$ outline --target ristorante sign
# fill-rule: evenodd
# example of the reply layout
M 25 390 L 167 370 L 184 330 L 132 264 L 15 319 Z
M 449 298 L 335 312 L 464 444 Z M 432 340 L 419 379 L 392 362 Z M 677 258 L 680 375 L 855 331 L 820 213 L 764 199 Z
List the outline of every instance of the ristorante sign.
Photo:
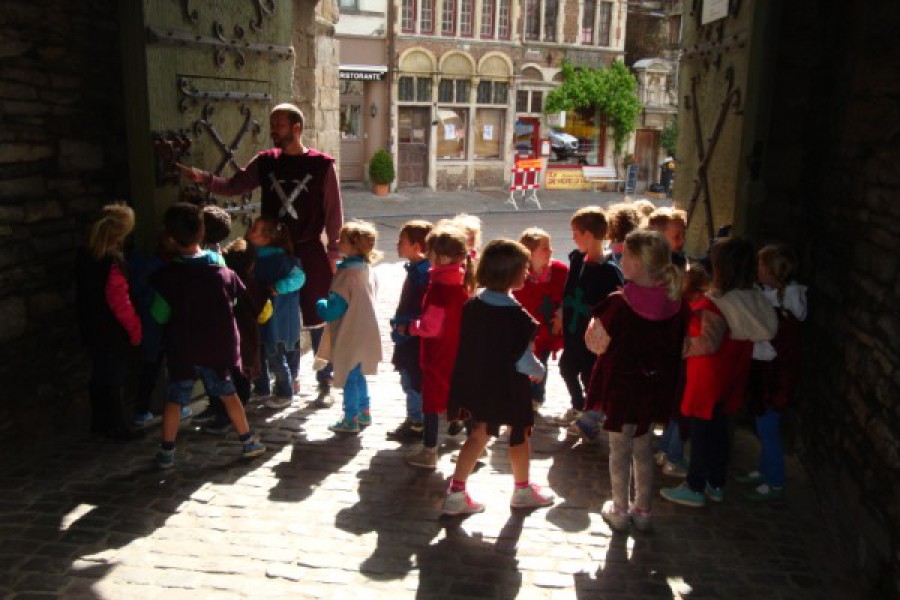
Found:
M 381 81 L 384 79 L 385 71 L 371 71 L 349 70 L 340 69 L 340 79 L 345 80 L 370 81 Z

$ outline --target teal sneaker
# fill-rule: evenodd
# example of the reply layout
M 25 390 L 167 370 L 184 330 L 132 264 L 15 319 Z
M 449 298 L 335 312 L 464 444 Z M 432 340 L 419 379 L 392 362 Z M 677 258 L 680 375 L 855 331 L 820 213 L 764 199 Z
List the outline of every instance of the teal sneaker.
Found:
M 763 502 L 782 499 L 784 494 L 784 487 L 773 487 L 764 483 L 745 495 L 746 498 L 755 502 Z
M 360 427 L 369 427 L 372 423 L 372 419 L 371 414 L 369 410 L 364 410 L 366 411 L 360 412 L 357 416 L 357 421 Z
M 257 436 L 253 436 L 248 441 L 243 444 L 242 453 L 242 458 L 250 458 L 262 455 L 266 450 L 266 446 L 262 444 Z
M 719 503 L 723 501 L 724 497 L 724 490 L 720 487 L 714 487 L 707 483 L 704 491 L 706 498 L 712 501 Z
M 331 432 L 341 433 L 360 433 L 360 427 L 357 417 L 350 420 L 344 418 L 334 424 L 327 427 Z
M 161 469 L 168 469 L 173 467 L 175 463 L 175 449 L 167 450 L 160 447 L 155 457 L 156 464 Z
M 761 473 L 758 471 L 753 471 L 746 474 L 735 477 L 736 481 L 743 484 L 758 485 L 764 483 L 764 480 Z
M 682 483 L 681 485 L 670 488 L 661 488 L 660 495 L 665 499 L 675 503 L 691 507 L 704 507 L 706 502 L 704 494 L 691 490 L 687 483 Z

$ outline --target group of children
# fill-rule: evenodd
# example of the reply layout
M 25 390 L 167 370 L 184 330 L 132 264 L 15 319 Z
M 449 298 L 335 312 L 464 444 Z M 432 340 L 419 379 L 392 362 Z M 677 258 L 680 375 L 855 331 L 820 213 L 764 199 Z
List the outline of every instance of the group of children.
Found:
M 442 510 L 449 516 L 479 512 L 485 507 L 468 496 L 466 482 L 490 439 L 507 430 L 514 484 L 511 507 L 542 507 L 555 499 L 529 479 L 529 443 L 535 415 L 544 400 L 548 360 L 562 350 L 558 366 L 572 403 L 564 418 L 571 433 L 592 441 L 601 428 L 609 432 L 611 497 L 600 514 L 614 528 L 649 528 L 654 461 L 652 434 L 655 424 L 668 423 L 660 451 L 665 474 L 687 476 L 684 484 L 660 490 L 665 499 L 692 507 L 722 500 L 728 456 L 728 417 L 739 409 L 749 388 L 762 447 L 759 469 L 738 479 L 756 485 L 750 497 L 760 500 L 781 497 L 784 484 L 784 463 L 778 426 L 796 376 L 798 323 L 806 317 L 805 288 L 793 282 L 797 259 L 785 245 L 767 246 L 757 255 L 751 242 L 735 237 L 713 244 L 707 262 L 687 263 L 684 253 L 685 212 L 633 203 L 578 209 L 570 220 L 575 247 L 567 265 L 553 259 L 550 235 L 538 228 L 525 229 L 518 240 L 492 240 L 480 251 L 480 220 L 464 214 L 438 223 L 410 220 L 399 231 L 397 250 L 407 272 L 391 327 L 395 364 L 406 399 L 406 419 L 387 436 L 396 441 L 421 441 L 405 459 L 411 466 L 436 468 L 440 414 L 446 414 L 449 434 L 467 430 Z M 170 376 L 157 461 L 160 467 L 172 467 L 178 424 L 196 378 L 203 379 L 216 419 L 210 428 L 234 426 L 247 457 L 266 451 L 250 429 L 244 412 L 254 378 L 264 393 L 274 371 L 275 407 L 286 407 L 295 389 L 299 330 L 298 298 L 305 278 L 276 221 L 260 219 L 221 255 L 201 248 L 204 237 L 203 210 L 189 204 L 176 204 L 165 213 L 164 256 L 146 280 L 152 324 L 164 325 L 164 352 Z M 377 282 L 371 266 L 378 260 L 376 228 L 356 220 L 341 228 L 338 248 L 342 255 L 328 297 L 317 300 L 317 311 L 327 325 L 315 359 L 316 368 L 333 368 L 334 385 L 343 389 L 343 415 L 329 430 L 356 434 L 372 422 L 366 376 L 374 374 L 382 357 L 375 301 Z M 121 347 L 140 344 L 149 327 L 129 300 L 127 269 L 120 250 L 135 221 L 129 208 L 111 204 L 93 227 L 88 250 L 79 257 L 79 302 L 84 330 L 95 354 L 90 394 L 97 414 L 109 408 L 122 383 Z M 690 462 L 683 458 L 683 442 L 690 440 Z

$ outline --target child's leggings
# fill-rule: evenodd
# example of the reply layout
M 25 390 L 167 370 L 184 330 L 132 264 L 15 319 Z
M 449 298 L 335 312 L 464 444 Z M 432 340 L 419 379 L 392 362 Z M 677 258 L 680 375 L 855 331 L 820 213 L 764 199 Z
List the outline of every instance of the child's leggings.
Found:
M 627 424 L 622 427 L 622 432 L 609 432 L 609 441 L 610 449 L 609 464 L 613 503 L 618 514 L 625 514 L 629 509 L 629 495 L 632 473 L 634 477 L 635 496 L 633 506 L 644 511 L 649 511 L 653 485 L 654 463 L 650 432 L 634 438 L 637 425 Z
M 368 392 L 366 379 L 361 370 L 361 364 L 357 364 L 348 374 L 343 390 L 343 400 L 344 416 L 347 421 L 351 421 L 356 418 L 362 412 L 370 409 L 370 400 Z

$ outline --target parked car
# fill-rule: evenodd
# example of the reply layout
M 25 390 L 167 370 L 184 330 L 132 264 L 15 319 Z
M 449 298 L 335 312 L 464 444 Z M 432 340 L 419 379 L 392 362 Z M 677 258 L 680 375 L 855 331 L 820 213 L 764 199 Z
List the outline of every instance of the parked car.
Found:
M 578 153 L 579 142 L 575 136 L 558 130 L 550 129 L 549 134 L 551 148 L 557 159 L 564 160 Z

